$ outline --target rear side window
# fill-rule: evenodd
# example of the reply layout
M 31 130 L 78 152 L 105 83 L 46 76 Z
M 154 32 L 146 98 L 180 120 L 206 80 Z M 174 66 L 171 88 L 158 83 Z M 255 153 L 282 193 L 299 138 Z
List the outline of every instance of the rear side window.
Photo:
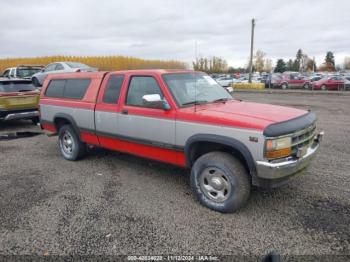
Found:
M 46 88 L 45 96 L 50 97 L 54 97 L 59 98 L 63 97 L 63 94 L 66 80 L 62 79 L 58 79 L 54 80 L 51 80 L 47 89 Z
M 117 75 L 113 75 L 109 78 L 107 86 L 104 93 L 103 100 L 104 103 L 115 104 L 117 104 L 121 88 L 124 78 L 125 77 L 121 75 L 115 76 Z
M 88 87 L 90 84 L 91 80 L 89 79 L 69 79 L 65 81 L 67 82 L 66 83 L 64 91 L 64 97 L 67 98 L 78 99 L 82 99 L 84 96 Z
M 89 87 L 91 80 L 89 79 L 55 79 L 50 81 L 49 85 L 45 93 L 45 96 L 50 97 L 63 98 L 78 99 L 82 99 L 84 96 L 88 87 Z

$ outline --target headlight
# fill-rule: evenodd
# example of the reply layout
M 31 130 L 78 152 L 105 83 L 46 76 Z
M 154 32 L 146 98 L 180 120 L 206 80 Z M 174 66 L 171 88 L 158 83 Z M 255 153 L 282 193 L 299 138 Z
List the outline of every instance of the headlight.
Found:
M 292 141 L 291 137 L 283 137 L 285 138 L 271 139 L 267 139 L 266 142 L 265 154 L 266 158 L 271 159 L 286 157 L 290 155 L 291 153 L 291 149 Z

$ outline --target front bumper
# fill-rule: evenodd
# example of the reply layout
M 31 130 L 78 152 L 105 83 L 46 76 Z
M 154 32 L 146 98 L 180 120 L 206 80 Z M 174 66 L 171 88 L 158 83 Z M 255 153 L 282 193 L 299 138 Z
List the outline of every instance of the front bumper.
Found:
M 284 161 L 275 163 L 266 161 L 256 161 L 257 169 L 257 174 L 258 178 L 265 180 L 267 182 L 274 180 L 281 182 L 292 176 L 296 174 L 308 166 L 310 162 L 315 156 L 318 151 L 324 132 L 320 132 L 315 138 L 311 146 L 307 150 L 305 155 L 299 158 L 289 158 Z

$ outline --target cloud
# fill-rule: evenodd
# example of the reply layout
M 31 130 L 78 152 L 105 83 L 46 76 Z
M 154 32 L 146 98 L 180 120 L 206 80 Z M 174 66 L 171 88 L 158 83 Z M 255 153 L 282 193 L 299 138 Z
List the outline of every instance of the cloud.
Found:
M 350 4 L 348 0 L 329 1 L 323 0 L 298 1 L 289 2 L 278 0 L 254 1 L 250 0 L 242 1 L 159 0 L 137 1 L 58 0 L 54 1 L 49 0 L 31 1 L 13 0 L 3 2 L 0 12 L 0 57 L 40 56 L 45 55 L 123 55 L 154 59 L 178 59 L 190 62 L 195 56 L 195 43 L 197 43 L 198 54 L 205 56 L 221 56 L 228 60 L 230 64 L 244 66 L 248 60 L 250 41 L 250 18 L 256 18 L 256 27 L 255 50 L 261 49 L 271 58 L 293 58 L 300 47 L 311 57 L 315 56 L 318 62 L 322 61 L 327 51 L 334 51 L 338 63 L 342 63 L 344 56 L 350 55 L 349 45 L 350 37 L 348 27 L 350 20 L 348 13 Z

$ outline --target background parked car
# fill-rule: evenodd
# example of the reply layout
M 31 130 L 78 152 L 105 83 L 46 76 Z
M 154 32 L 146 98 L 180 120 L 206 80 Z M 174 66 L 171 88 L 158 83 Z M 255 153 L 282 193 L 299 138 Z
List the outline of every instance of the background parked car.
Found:
M 279 87 L 283 89 L 292 88 L 303 88 L 308 89 L 312 86 L 310 81 L 307 77 L 303 76 L 296 72 L 286 72 L 281 75 L 281 77 L 277 77 L 271 82 L 273 83 L 272 87 Z
M 316 90 L 343 90 L 345 87 L 345 82 L 347 82 L 344 77 L 338 76 L 332 76 L 320 80 L 313 83 L 312 87 Z
M 31 119 L 34 123 L 38 123 L 39 119 L 38 105 L 40 92 L 32 85 L 31 80 L 19 79 L 0 78 L 0 121 L 12 120 L 17 119 Z
M 231 77 L 222 77 L 220 78 L 215 79 L 218 83 L 220 85 L 223 87 L 228 87 L 232 85 L 234 83 L 238 81 L 235 78 Z
M 350 77 L 345 77 L 344 80 L 345 81 L 344 84 L 344 90 L 348 90 L 346 91 L 350 90 Z
M 262 74 L 261 79 L 261 81 L 260 82 L 264 84 L 265 84 L 265 88 L 268 88 L 271 80 L 271 74 Z
M 324 77 L 319 75 L 317 76 L 311 76 L 309 80 L 312 82 L 315 82 L 320 80 Z
M 32 81 L 35 87 L 41 87 L 47 75 L 52 74 L 59 73 L 78 72 L 80 71 L 85 72 L 89 72 L 96 71 L 98 70 L 82 63 L 72 62 L 56 62 L 48 65 L 40 72 L 33 75 L 32 77 Z
M 3 72 L 2 77 L 13 78 L 31 79 L 32 76 L 36 73 L 40 72 L 44 66 L 36 65 L 20 65 L 20 66 L 9 68 L 8 68 Z
M 242 76 L 235 82 L 240 83 L 248 83 L 249 81 L 249 76 Z M 252 76 L 252 80 L 251 78 L 252 83 L 261 83 L 261 77 Z

